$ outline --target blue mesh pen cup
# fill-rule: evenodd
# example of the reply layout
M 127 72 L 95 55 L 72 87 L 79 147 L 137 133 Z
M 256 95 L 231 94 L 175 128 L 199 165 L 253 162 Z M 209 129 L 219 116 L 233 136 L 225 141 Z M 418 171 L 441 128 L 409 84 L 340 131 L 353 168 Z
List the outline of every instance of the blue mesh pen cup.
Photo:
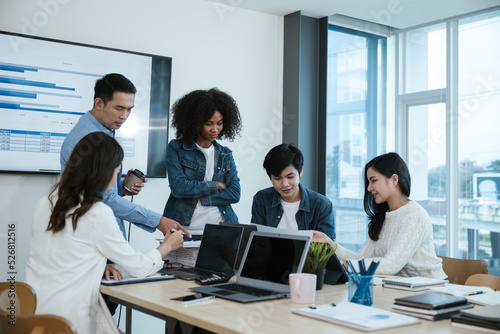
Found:
M 373 281 L 374 275 L 355 275 L 348 272 L 348 301 L 364 305 L 371 306 L 373 305 Z

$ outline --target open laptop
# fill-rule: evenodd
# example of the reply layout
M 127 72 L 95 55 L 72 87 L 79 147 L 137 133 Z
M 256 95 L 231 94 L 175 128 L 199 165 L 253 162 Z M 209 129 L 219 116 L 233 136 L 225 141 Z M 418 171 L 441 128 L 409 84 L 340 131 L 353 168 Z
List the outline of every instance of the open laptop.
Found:
M 237 224 L 232 224 L 235 226 L 228 226 L 213 224 L 206 224 L 204 230 L 195 266 L 190 268 L 162 268 L 159 273 L 174 275 L 178 278 L 189 280 L 199 279 L 214 274 L 221 276 L 230 277 L 234 275 L 233 269 L 242 235 L 244 229 Z
M 288 282 L 289 273 L 301 272 L 306 258 L 311 238 L 307 235 L 293 235 L 279 232 L 273 233 L 256 231 L 251 233 L 237 277 L 235 282 L 215 284 L 210 286 L 191 287 L 191 290 L 212 295 L 223 298 L 240 302 L 249 302 L 287 297 L 291 294 Z
M 218 223 L 221 225 L 232 226 L 236 225 L 243 228 L 243 233 L 238 251 L 236 261 L 234 267 L 237 271 L 240 267 L 241 262 L 246 248 L 246 246 L 250 237 L 251 232 L 256 231 L 257 231 L 257 225 L 253 224 L 239 224 L 227 222 L 222 222 Z

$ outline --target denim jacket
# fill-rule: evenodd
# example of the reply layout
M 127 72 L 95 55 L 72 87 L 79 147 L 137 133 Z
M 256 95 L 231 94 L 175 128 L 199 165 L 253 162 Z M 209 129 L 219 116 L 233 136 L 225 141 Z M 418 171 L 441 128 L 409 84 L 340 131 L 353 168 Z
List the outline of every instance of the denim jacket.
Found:
M 316 230 L 324 233 L 333 240 L 335 240 L 335 227 L 331 201 L 324 196 L 316 192 L 307 189 L 299 184 L 301 192 L 301 200 L 299 209 L 295 216 L 299 230 Z M 283 210 L 280 199 L 279 193 L 272 187 L 257 192 L 253 199 L 251 223 L 256 224 L 265 225 L 273 227 L 277 227 L 283 215 Z
M 238 219 L 230 204 L 237 203 L 240 198 L 240 183 L 231 150 L 214 141 L 215 149 L 215 169 L 212 181 L 204 181 L 206 169 L 206 160 L 204 155 L 194 142 L 184 143 L 174 139 L 169 142 L 167 150 L 166 164 L 171 193 L 165 207 L 163 215 L 168 218 L 175 220 L 185 226 L 189 226 L 199 198 L 203 206 L 218 206 L 225 222 L 238 223 Z M 224 189 L 218 189 L 215 181 L 223 182 L 228 186 Z

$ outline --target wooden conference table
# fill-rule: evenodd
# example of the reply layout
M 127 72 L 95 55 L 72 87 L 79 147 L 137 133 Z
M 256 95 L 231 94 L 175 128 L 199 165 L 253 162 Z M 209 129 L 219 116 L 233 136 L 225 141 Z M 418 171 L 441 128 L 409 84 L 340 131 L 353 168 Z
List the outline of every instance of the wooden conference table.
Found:
M 360 333 L 357 330 L 295 314 L 291 311 L 310 305 L 293 304 L 289 298 L 261 302 L 245 303 L 245 304 L 217 298 L 208 304 L 184 306 L 169 299 L 194 293 L 187 288 L 197 285 L 196 283 L 179 279 L 163 281 L 113 286 L 101 286 L 100 290 L 104 294 L 109 296 L 111 300 L 132 309 L 163 319 L 167 316 L 172 317 L 184 322 L 218 333 L 312 333 Z M 470 331 L 451 326 L 450 320 L 430 321 L 420 319 L 420 324 L 383 330 L 384 333 L 466 333 Z M 342 302 L 347 300 L 347 285 L 325 285 L 322 290 L 316 292 L 316 305 Z M 405 291 L 374 286 L 374 307 L 389 310 L 395 298 L 406 296 L 416 292 Z M 130 333 L 130 318 L 131 312 L 127 311 L 127 333 Z

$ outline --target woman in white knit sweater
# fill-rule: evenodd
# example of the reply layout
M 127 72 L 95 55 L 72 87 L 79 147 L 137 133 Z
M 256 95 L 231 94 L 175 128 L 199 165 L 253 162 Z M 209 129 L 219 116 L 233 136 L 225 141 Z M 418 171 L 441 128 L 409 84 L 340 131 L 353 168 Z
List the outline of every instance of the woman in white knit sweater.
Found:
M 365 184 L 364 207 L 370 221 L 368 230 L 369 238 L 357 254 L 350 251 L 330 239 L 320 232 L 314 232 L 314 241 L 328 242 L 336 250 L 336 254 L 340 260 L 377 258 L 381 261 L 375 274 L 385 274 L 409 277 L 416 276 L 443 279 L 447 277 L 442 268 L 442 260 L 436 256 L 433 239 L 433 231 L 429 216 L 425 210 L 416 202 L 409 200 L 411 180 L 407 165 L 397 153 L 388 153 L 372 159 L 365 167 Z

